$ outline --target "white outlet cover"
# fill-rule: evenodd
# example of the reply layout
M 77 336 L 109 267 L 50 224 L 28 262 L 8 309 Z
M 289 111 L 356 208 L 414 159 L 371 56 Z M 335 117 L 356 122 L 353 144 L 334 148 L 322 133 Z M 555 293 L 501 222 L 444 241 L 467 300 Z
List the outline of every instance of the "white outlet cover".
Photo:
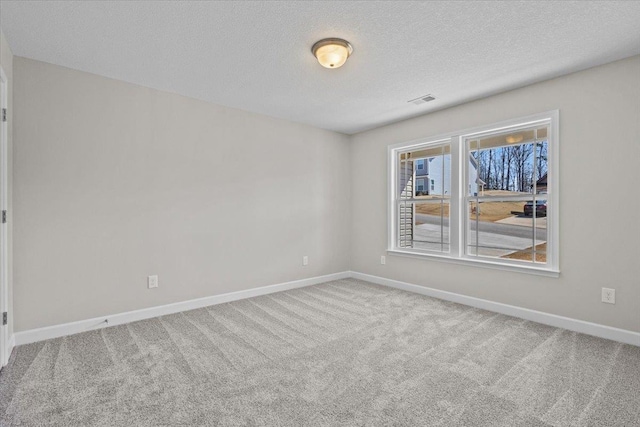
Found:
M 602 302 L 611 304 L 615 304 L 615 289 L 609 288 L 602 288 Z
M 385 265 L 386 263 L 386 258 L 383 254 L 383 256 L 381 256 L 380 263 L 381 265 Z
M 148 287 L 149 289 L 158 287 L 158 276 L 156 275 L 151 275 L 153 276 L 148 276 Z
M 308 256 L 303 256 L 303 266 L 307 266 L 309 262 L 309 260 Z

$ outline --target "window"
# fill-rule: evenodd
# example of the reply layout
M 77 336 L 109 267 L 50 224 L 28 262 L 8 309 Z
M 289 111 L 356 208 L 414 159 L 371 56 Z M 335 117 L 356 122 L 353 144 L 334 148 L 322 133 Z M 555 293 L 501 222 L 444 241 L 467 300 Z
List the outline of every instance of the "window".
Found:
M 424 161 L 421 160 L 417 162 L 417 169 L 419 170 L 423 170 L 424 168 Z
M 398 245 L 403 248 L 414 248 L 424 250 L 443 252 L 449 252 L 448 212 L 449 206 L 451 160 L 449 142 L 441 144 L 432 144 L 419 149 L 402 153 L 397 157 L 398 165 L 398 201 L 397 206 L 399 222 L 399 238 Z M 413 163 L 423 162 L 423 160 L 413 160 L 417 157 L 426 159 L 429 163 L 429 173 L 432 191 L 426 192 L 424 179 L 416 179 L 416 190 L 415 194 L 411 191 L 413 174 Z
M 558 191 L 557 172 L 558 142 L 557 138 L 558 111 L 507 122 L 458 132 L 421 141 L 399 144 L 389 148 L 390 175 L 389 214 L 389 251 L 401 254 L 434 257 L 442 260 L 558 276 Z M 428 179 L 416 178 L 419 165 L 429 163 Z

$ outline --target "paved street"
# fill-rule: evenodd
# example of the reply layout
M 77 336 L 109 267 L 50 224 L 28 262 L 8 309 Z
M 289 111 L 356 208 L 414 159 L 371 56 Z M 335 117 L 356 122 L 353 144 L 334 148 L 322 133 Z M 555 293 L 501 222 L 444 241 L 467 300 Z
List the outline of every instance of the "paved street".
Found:
M 479 223 L 480 233 L 484 232 L 531 239 L 532 237 L 532 227 L 500 223 L 484 222 L 480 221 Z M 440 216 L 415 213 L 416 221 L 427 224 L 432 224 L 440 226 Z M 545 228 L 536 228 L 536 239 L 546 241 L 547 237 Z M 476 221 L 471 222 L 471 230 L 475 232 L 476 226 Z M 445 227 L 448 227 L 448 218 L 444 218 L 444 223 Z

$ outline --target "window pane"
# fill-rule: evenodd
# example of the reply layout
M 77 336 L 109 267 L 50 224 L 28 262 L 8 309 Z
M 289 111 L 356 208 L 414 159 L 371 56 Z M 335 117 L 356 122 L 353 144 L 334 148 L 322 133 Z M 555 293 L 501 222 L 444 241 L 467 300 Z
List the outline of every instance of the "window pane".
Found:
M 417 203 L 415 209 L 415 218 L 413 236 L 413 248 L 441 252 L 449 252 L 449 202 L 443 200 L 439 202 L 429 203 Z
M 525 215 L 528 206 L 533 207 L 532 202 L 479 202 L 473 201 L 468 203 L 469 221 L 467 227 L 467 255 L 511 259 L 533 262 L 546 263 L 547 220 L 546 216 L 546 202 L 542 206 L 536 199 L 535 203 L 538 209 L 532 210 L 529 215 Z
M 413 170 L 414 164 L 413 160 L 409 159 L 403 159 L 399 161 L 398 174 L 398 199 L 411 199 L 413 196 Z
M 418 147 L 412 151 L 400 153 L 398 157 L 397 187 L 397 247 L 406 249 L 410 248 L 441 252 L 449 252 L 449 200 L 451 196 L 451 164 L 450 143 Z
M 471 196 L 509 195 L 528 194 L 546 192 L 547 155 L 548 149 L 547 137 L 548 131 L 546 126 L 533 129 L 521 130 L 516 132 L 502 133 L 469 140 L 468 188 L 466 193 Z
M 407 203 L 401 202 L 398 206 L 398 240 L 397 245 L 401 248 L 413 248 L 414 211 L 413 213 L 414 206 L 413 203 Z
M 415 172 L 416 180 L 416 190 L 415 197 L 426 198 L 449 198 L 451 195 L 451 159 L 449 144 L 440 146 L 421 149 L 411 153 L 412 157 L 416 159 L 416 165 L 423 165 L 422 169 L 416 166 Z
M 411 201 L 414 192 L 413 177 L 414 160 L 412 160 L 409 153 L 405 153 L 399 158 L 398 169 L 398 202 L 397 213 L 398 217 L 397 232 L 398 237 L 397 246 L 401 248 L 411 248 L 413 244 L 413 204 Z

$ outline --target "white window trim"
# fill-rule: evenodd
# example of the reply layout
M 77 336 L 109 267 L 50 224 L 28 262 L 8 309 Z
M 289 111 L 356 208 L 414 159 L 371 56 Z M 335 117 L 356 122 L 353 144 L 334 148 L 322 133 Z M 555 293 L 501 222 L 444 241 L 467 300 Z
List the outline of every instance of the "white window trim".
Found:
M 559 262 L 559 176 L 558 172 L 559 156 L 559 109 L 546 112 L 434 136 L 391 145 L 388 148 L 388 196 L 387 200 L 388 214 L 388 237 L 387 252 L 392 255 L 396 255 L 431 259 L 444 262 L 556 277 L 560 275 Z M 528 127 L 543 121 L 549 121 L 549 157 L 547 165 L 547 174 L 551 193 L 547 194 L 547 233 L 548 237 L 547 254 L 547 264 L 543 266 L 524 261 L 520 262 L 515 260 L 506 262 L 486 257 L 469 256 L 465 254 L 464 243 L 466 230 L 467 212 L 463 204 L 466 193 L 464 186 L 466 178 L 464 168 L 460 168 L 467 150 L 464 140 L 470 136 L 476 137 L 485 134 Z M 397 181 L 396 159 L 399 153 L 409 151 L 413 147 L 422 146 L 426 144 L 440 144 L 450 142 L 451 156 L 459 160 L 451 163 L 451 189 L 457 189 L 457 196 L 450 199 L 450 243 L 450 251 L 446 253 L 401 249 L 396 247 L 396 231 L 397 215 L 394 198 Z

